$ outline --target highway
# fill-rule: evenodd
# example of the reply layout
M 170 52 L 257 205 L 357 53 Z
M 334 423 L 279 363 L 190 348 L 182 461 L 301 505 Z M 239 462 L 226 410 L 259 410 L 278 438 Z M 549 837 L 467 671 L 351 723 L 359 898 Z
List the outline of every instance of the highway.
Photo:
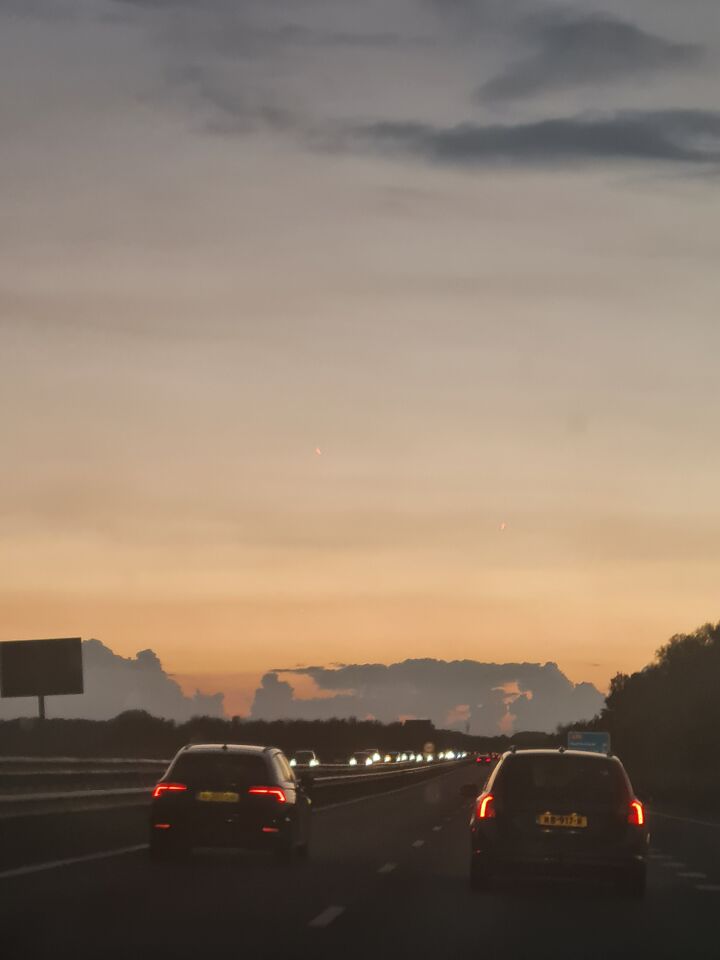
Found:
M 146 811 L 140 807 L 18 818 L 4 824 L 0 873 L 1 954 L 4 960 L 52 957 L 202 957 L 471 958 L 633 958 L 717 958 L 720 954 L 720 824 L 661 815 L 651 816 L 652 848 L 647 899 L 640 903 L 621 900 L 607 887 L 570 882 L 509 882 L 489 895 L 472 894 L 467 881 L 469 803 L 459 795 L 459 786 L 475 777 L 470 766 L 384 794 L 345 802 L 316 811 L 311 860 L 282 866 L 260 854 L 201 852 L 187 865 L 150 864 L 144 848 Z M 53 866 L 52 862 L 81 858 L 93 858 Z M 36 838 L 35 847 L 27 846 L 27 833 Z M 12 840 L 24 833 L 24 845 Z

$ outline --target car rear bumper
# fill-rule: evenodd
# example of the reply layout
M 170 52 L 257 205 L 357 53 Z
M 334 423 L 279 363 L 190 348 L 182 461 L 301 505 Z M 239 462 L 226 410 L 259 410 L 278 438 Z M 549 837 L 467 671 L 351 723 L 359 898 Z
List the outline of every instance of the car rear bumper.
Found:
M 645 832 L 628 833 L 621 841 L 579 846 L 574 850 L 570 844 L 547 845 L 529 840 L 525 843 L 517 839 L 513 842 L 506 842 L 493 830 L 475 830 L 471 834 L 471 846 L 473 853 L 493 870 L 544 872 L 596 873 L 604 871 L 611 873 L 641 867 L 645 862 L 649 845 L 649 835 Z
M 153 818 L 150 823 L 150 837 L 160 843 L 204 847 L 223 847 L 245 849 L 267 849 L 287 844 L 293 833 L 293 823 L 289 820 L 270 820 L 266 823 L 247 824 L 230 819 L 226 820 L 210 818 L 194 820 L 189 818 L 167 819 Z

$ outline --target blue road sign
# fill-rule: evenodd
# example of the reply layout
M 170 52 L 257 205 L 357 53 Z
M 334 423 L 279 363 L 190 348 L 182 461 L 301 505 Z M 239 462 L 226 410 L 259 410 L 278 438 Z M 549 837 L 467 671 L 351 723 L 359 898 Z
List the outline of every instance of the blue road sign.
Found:
M 606 732 L 582 731 L 569 731 L 567 741 L 568 749 L 594 752 L 606 754 L 610 754 L 610 734 Z

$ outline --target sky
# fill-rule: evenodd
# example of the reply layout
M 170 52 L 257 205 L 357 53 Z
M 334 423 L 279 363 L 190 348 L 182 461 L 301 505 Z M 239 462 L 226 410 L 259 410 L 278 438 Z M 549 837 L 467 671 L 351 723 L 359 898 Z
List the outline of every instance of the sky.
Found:
M 557 663 L 569 678 L 605 687 L 615 672 L 640 669 L 668 637 L 719 617 L 720 590 L 718 220 L 720 34 L 715 0 L 609 0 L 599 3 L 492 0 L 0 0 L 0 638 L 95 636 L 123 657 L 151 647 L 186 690 L 224 691 L 229 712 L 243 712 L 267 669 L 428 658 Z

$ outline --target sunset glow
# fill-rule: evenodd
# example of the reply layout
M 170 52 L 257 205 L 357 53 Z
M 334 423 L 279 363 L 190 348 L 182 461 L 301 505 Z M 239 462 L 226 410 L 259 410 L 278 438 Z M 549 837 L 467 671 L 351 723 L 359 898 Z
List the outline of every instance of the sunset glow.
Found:
M 229 4 L 207 1 L 176 14 L 173 4 L 150 3 L 62 4 L 73 16 L 1 12 L 0 59 L 9 129 L 0 164 L 4 199 L 0 265 L 2 549 L 0 553 L 0 637 L 94 636 L 125 657 L 150 647 L 187 690 L 224 691 L 228 713 L 245 712 L 264 671 L 301 664 L 396 662 L 408 657 L 557 663 L 570 678 L 606 688 L 613 673 L 641 668 L 669 636 L 717 617 L 720 592 L 718 232 L 711 85 L 712 58 L 673 55 L 672 89 L 660 55 L 623 70 L 599 56 L 597 83 L 573 60 L 570 78 L 553 67 L 549 35 L 499 3 L 481 31 L 462 4 Z M 641 3 L 636 13 L 659 51 L 689 42 L 683 5 Z M 540 76 L 531 92 L 517 68 L 519 36 Z M 623 124 L 653 135 L 636 153 Z M 613 0 L 606 16 L 624 20 L 627 6 Z

